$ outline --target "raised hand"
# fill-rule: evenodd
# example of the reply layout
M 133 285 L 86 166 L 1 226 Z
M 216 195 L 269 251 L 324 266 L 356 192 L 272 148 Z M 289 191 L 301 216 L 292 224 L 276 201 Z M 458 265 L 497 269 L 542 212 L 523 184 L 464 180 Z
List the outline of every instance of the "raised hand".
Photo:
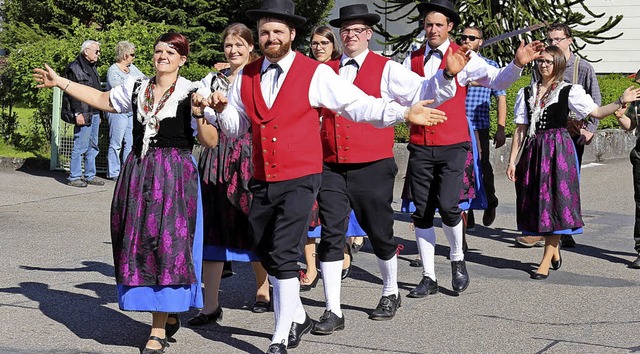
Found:
M 422 126 L 433 126 L 442 123 L 447 120 L 445 112 L 432 108 L 427 107 L 427 105 L 433 103 L 433 100 L 423 100 L 425 101 L 420 101 L 410 107 L 407 113 L 405 118 L 408 123 L 417 125 Z
M 622 104 L 630 103 L 640 99 L 640 88 L 634 88 L 632 85 L 625 90 L 620 99 Z
M 467 45 L 460 46 L 454 53 L 451 47 L 448 48 L 448 53 L 446 63 L 446 69 L 451 75 L 455 75 L 459 73 L 464 67 L 470 59 L 470 54 L 471 54 Z
M 541 57 L 540 52 L 545 48 L 543 43 L 540 41 L 534 41 L 526 45 L 524 44 L 524 40 L 521 40 L 520 45 L 516 52 L 516 55 L 514 61 L 517 66 L 521 68 L 532 61 Z
M 216 112 L 221 113 L 226 107 L 228 103 L 228 99 L 221 92 L 217 91 L 215 91 L 209 96 L 208 101 L 208 105 L 216 111 Z
M 57 82 L 62 78 L 50 67 L 45 63 L 45 69 L 39 68 L 35 68 L 33 76 L 34 80 L 40 84 L 35 87 L 39 88 L 51 88 L 57 86 Z

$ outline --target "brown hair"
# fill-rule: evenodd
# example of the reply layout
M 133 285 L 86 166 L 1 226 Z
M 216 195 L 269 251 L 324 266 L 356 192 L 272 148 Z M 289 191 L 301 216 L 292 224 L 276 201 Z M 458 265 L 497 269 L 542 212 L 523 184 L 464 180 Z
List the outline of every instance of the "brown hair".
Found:
M 565 36 L 571 38 L 572 36 L 572 31 L 570 27 L 564 23 L 559 23 L 557 22 L 552 24 L 547 27 L 547 32 L 550 32 L 558 30 L 564 32 Z
M 154 44 L 154 48 L 159 42 L 164 42 L 168 44 L 174 48 L 181 56 L 188 56 L 190 49 L 189 42 L 185 36 L 179 33 L 175 32 L 170 32 L 162 35 L 158 37 Z
M 241 23 L 232 23 L 223 30 L 222 34 L 223 46 L 224 42 L 228 36 L 236 36 L 243 39 L 248 45 L 255 47 L 252 31 L 245 25 Z M 259 56 L 253 49 L 250 53 L 249 62 L 251 62 L 259 57 Z
M 332 42 L 333 48 L 331 55 L 331 59 L 337 59 L 341 54 L 335 35 L 333 31 L 330 27 L 325 25 L 316 27 L 311 33 L 310 42 L 311 42 L 315 34 L 323 37 Z M 310 46 L 310 52 L 309 56 L 316 59 L 313 55 L 313 53 Z
M 561 81 L 563 78 L 564 72 L 566 68 L 566 59 L 563 52 L 559 47 L 555 46 L 548 46 L 541 52 L 545 52 L 551 55 L 553 59 L 553 69 L 551 73 L 552 76 L 555 81 Z M 535 66 L 539 78 L 541 77 L 538 65 Z

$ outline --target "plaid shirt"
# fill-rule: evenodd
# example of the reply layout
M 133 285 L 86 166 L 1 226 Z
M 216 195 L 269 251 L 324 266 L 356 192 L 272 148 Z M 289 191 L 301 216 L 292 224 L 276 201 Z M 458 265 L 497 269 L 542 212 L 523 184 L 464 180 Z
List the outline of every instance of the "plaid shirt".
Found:
M 474 130 L 486 129 L 490 129 L 490 111 L 491 97 L 505 96 L 507 91 L 501 90 L 495 90 L 481 86 L 469 86 L 468 88 L 466 100 L 466 113 L 468 118 L 471 122 Z M 498 64 L 494 61 L 477 54 L 482 58 L 490 65 L 499 68 Z

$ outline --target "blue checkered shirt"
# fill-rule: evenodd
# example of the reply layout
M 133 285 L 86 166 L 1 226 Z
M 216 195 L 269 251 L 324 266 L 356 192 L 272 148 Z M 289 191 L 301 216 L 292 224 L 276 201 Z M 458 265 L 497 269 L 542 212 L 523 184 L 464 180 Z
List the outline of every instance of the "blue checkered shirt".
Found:
M 468 87 L 466 101 L 466 113 L 473 126 L 473 130 L 489 129 L 490 125 L 490 114 L 491 97 L 506 96 L 506 90 L 495 90 L 481 86 L 473 86 L 469 85 Z M 494 61 L 477 54 L 482 58 L 490 65 L 499 68 L 498 64 Z

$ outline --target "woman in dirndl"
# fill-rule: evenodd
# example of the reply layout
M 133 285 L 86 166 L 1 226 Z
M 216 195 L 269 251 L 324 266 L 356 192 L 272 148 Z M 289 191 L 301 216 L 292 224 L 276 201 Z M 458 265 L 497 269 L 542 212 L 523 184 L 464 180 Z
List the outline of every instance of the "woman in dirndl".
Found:
M 557 46 L 550 46 L 541 52 L 542 57 L 538 59 L 536 69 L 539 73 L 540 81 L 518 91 L 515 107 L 514 120 L 517 126 L 513 139 L 507 171 L 507 177 L 515 183 L 517 227 L 523 234 L 546 236 L 543 257 L 536 271 L 531 274 L 532 279 L 542 280 L 548 277 L 550 267 L 555 270 L 560 268 L 562 260 L 558 246 L 561 234 L 573 233 L 583 227 L 580 206 L 579 171 L 575 147 L 566 127 L 570 110 L 575 113 L 579 119 L 583 119 L 588 116 L 601 119 L 613 113 L 625 103 L 635 101 L 640 95 L 640 89 L 628 88 L 616 102 L 600 107 L 591 98 L 580 85 L 572 85 L 563 81 L 563 74 L 566 67 L 566 58 Z

